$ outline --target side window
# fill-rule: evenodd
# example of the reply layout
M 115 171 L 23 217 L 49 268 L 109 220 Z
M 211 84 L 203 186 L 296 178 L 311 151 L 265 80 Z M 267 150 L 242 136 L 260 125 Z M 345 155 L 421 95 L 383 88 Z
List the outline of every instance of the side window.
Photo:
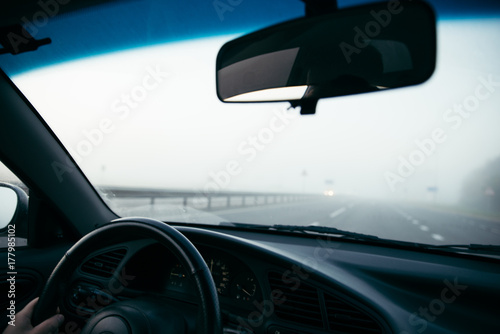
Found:
M 22 247 L 27 245 L 27 227 L 28 229 L 27 214 L 28 196 L 29 190 L 16 175 L 9 170 L 1 161 L 0 164 L 0 249 L 4 249 L 15 244 L 15 247 Z

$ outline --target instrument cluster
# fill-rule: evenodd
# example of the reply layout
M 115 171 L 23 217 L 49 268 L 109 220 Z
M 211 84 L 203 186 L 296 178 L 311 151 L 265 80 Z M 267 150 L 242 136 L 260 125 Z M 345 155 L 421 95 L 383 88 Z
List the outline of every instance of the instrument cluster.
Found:
M 261 291 L 257 279 L 251 270 L 244 263 L 232 256 L 223 252 L 199 247 L 198 249 L 204 258 L 212 275 L 219 297 L 232 299 L 244 303 L 251 303 L 255 300 L 259 300 L 261 296 Z M 171 267 L 169 271 L 165 288 L 166 292 L 175 291 L 173 292 L 190 293 L 194 292 L 194 286 L 189 277 L 189 276 L 180 263 L 174 263 Z

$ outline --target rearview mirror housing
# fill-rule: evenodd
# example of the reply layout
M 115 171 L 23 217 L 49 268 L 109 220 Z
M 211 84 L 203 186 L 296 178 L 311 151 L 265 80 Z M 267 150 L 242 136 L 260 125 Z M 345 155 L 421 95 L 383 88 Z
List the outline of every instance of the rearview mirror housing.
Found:
M 434 12 L 426 3 L 417 1 L 407 2 L 392 1 L 339 10 L 325 15 L 297 19 L 266 28 L 226 43 L 219 51 L 216 64 L 217 94 L 222 102 L 254 102 L 289 101 L 294 106 L 314 108 L 318 99 L 384 90 L 415 85 L 425 82 L 434 72 L 436 60 L 436 20 Z

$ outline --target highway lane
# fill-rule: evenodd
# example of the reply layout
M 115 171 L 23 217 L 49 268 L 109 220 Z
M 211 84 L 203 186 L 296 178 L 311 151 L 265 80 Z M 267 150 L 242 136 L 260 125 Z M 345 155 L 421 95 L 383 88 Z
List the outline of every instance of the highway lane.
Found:
M 429 205 L 419 205 L 399 202 L 395 203 L 350 197 L 318 197 L 318 199 L 294 203 L 221 210 L 212 212 L 228 221 L 259 224 L 312 225 L 330 226 L 345 230 L 375 235 L 383 238 L 433 244 L 500 244 L 500 222 L 493 221 L 474 216 L 461 214 L 448 210 L 438 209 Z

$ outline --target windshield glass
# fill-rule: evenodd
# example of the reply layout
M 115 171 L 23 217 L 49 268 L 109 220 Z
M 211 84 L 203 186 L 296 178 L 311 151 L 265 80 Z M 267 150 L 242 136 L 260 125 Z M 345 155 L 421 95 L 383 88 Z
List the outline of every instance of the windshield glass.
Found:
M 32 17 L 23 17 L 24 28 L 37 39 L 50 38 L 52 42 L 31 52 L 0 55 L 0 66 L 12 79 L 46 121 L 112 210 L 121 216 L 147 216 L 168 222 L 214 224 L 224 221 L 263 225 L 273 224 L 327 226 L 391 239 L 432 244 L 500 244 L 500 89 L 500 40 L 500 8 L 496 2 L 476 1 L 462 8 L 444 0 L 434 3 L 438 17 L 438 50 L 436 71 L 429 81 L 421 85 L 388 91 L 319 100 L 315 116 L 302 116 L 287 103 L 225 104 L 217 100 L 215 84 L 215 62 L 218 50 L 226 42 L 251 31 L 304 15 L 303 1 L 199 1 L 195 2 L 125 1 L 95 6 L 74 13 L 55 2 L 41 6 Z M 53 166 L 55 173 L 64 178 L 65 166 Z

